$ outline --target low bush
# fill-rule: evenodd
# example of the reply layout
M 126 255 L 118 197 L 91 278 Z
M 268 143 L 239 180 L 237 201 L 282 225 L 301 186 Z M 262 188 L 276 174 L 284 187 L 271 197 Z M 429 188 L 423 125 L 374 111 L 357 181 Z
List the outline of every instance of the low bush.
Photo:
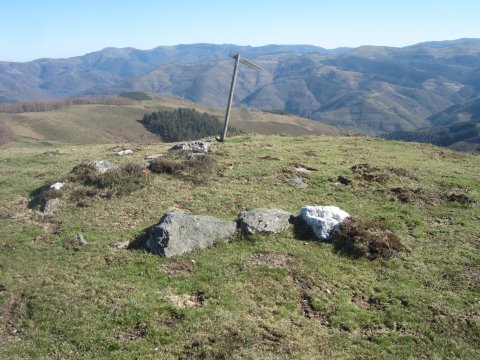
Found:
M 180 163 L 170 159 L 160 158 L 150 163 L 148 167 L 149 170 L 156 174 L 177 174 L 181 172 L 185 167 L 183 163 Z
M 83 194 L 96 196 L 100 194 L 107 197 L 119 196 L 129 194 L 146 186 L 148 182 L 148 178 L 145 174 L 145 169 L 139 165 L 130 163 L 123 165 L 118 168 L 109 170 L 102 174 L 98 172 L 94 166 L 86 163 L 82 163 L 74 167 L 71 174 L 71 180 L 78 183 L 95 188 L 100 191 L 85 190 L 85 191 L 80 190 L 76 191 L 76 198 Z
M 182 161 L 177 161 L 170 159 L 160 158 L 150 163 L 148 169 L 154 173 L 159 174 L 171 174 L 178 178 L 186 181 L 190 181 L 195 184 L 205 184 L 215 169 L 216 161 L 212 156 L 204 154 L 192 154 L 190 158 Z
M 349 218 L 341 224 L 336 233 L 333 240 L 335 249 L 340 252 L 355 257 L 360 257 L 365 256 L 371 259 L 381 258 L 386 259 L 390 258 L 400 251 L 403 247 L 397 235 L 396 235 L 382 223 L 376 220 L 365 221 L 353 218 Z

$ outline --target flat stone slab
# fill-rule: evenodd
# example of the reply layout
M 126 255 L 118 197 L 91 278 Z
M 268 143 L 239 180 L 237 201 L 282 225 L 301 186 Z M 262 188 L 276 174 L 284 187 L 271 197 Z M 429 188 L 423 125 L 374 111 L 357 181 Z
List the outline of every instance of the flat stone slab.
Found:
M 290 220 L 294 215 L 281 209 L 270 209 L 261 208 L 253 210 L 241 212 L 238 221 L 238 225 L 242 232 L 248 235 L 251 235 L 259 233 L 278 233 L 286 230 L 290 225 Z
M 208 151 L 210 144 L 209 142 L 199 141 L 190 141 L 192 142 L 182 143 L 178 144 L 171 148 L 171 150 L 184 151 L 198 153 L 204 153 L 208 152 Z
M 192 215 L 180 213 L 167 213 L 162 217 L 157 225 L 152 229 L 146 245 L 152 252 L 161 256 L 168 257 L 184 254 L 193 250 L 206 248 L 218 241 L 227 241 L 236 231 L 236 223 L 232 221 L 224 221 L 211 216 Z
M 333 235 L 341 223 L 350 216 L 348 213 L 335 206 L 310 206 L 306 205 L 300 211 L 300 216 L 310 227 L 318 239 L 329 240 Z
M 306 189 L 308 188 L 308 184 L 304 182 L 304 180 L 302 177 L 296 176 L 289 180 L 289 184 L 299 189 Z

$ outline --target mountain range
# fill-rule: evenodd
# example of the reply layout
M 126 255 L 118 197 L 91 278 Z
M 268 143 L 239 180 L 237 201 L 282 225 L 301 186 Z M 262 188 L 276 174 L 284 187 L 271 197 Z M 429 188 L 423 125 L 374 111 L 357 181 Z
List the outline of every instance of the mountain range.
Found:
M 150 50 L 108 48 L 82 56 L 65 59 L 40 59 L 24 63 L 0 62 L 0 102 L 12 102 L 85 96 L 116 95 L 125 91 L 138 90 L 175 96 L 213 106 L 225 106 L 233 68 L 233 60 L 228 56 L 230 52 L 239 53 L 262 67 L 263 71 L 257 72 L 241 66 L 234 101 L 234 106 L 257 109 L 280 111 L 343 127 L 362 133 L 374 135 L 418 130 L 437 125 L 442 113 L 453 106 L 460 107 L 480 97 L 480 39 L 460 39 L 455 41 L 427 42 L 401 48 L 378 46 L 364 46 L 356 48 L 326 49 L 309 45 L 272 45 L 257 47 L 230 45 L 197 44 L 160 47 Z

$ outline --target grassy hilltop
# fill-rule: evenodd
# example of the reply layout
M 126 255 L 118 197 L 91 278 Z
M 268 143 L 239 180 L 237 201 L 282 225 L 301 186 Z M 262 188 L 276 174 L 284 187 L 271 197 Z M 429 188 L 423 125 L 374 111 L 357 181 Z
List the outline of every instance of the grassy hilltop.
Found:
M 13 136 L 13 140 L 18 144 L 33 144 L 41 142 L 48 144 L 66 143 L 79 144 L 94 144 L 132 142 L 147 143 L 158 141 L 158 137 L 147 130 L 138 122 L 146 114 L 161 110 L 172 110 L 182 107 L 191 108 L 214 115 L 223 123 L 225 109 L 210 107 L 172 97 L 154 96 L 152 100 L 146 101 L 138 101 L 128 105 L 103 105 L 99 104 L 81 105 L 72 105 L 52 111 L 38 112 L 26 112 L 14 114 L 0 113 L 0 142 L 6 125 Z M 321 135 L 319 134 L 335 135 L 346 132 L 334 126 L 294 116 L 281 115 L 244 109 L 232 109 L 230 125 L 238 129 L 250 133 L 254 132 L 262 134 Z
M 478 297 L 480 273 L 479 241 L 480 157 L 430 146 L 357 137 L 301 137 L 246 135 L 228 138 L 225 144 L 212 144 L 210 171 L 200 174 L 162 174 L 152 177 L 145 187 L 127 195 L 108 197 L 101 193 L 79 200 L 75 182 L 68 182 L 63 190 L 63 208 L 51 217 L 42 217 L 28 207 L 40 187 L 69 178 L 72 168 L 85 160 L 102 159 L 119 164 L 142 164 L 145 156 L 162 153 L 171 158 L 170 144 L 154 143 L 132 144 L 134 155 L 118 158 L 111 154 L 116 145 L 95 144 L 73 145 L 11 144 L 0 149 L 0 334 L 1 357 L 11 359 L 36 358 L 176 359 L 181 358 L 312 359 L 321 358 L 479 358 L 480 308 Z M 304 205 L 337 205 L 359 219 L 380 221 L 398 236 L 405 249 L 389 260 L 349 256 L 328 243 L 314 241 L 311 235 L 294 228 L 282 234 L 244 237 L 167 260 L 140 249 L 118 249 L 111 245 L 123 241 L 138 243 L 166 211 L 211 215 L 233 221 L 241 210 L 272 206 L 296 213 Z M 315 171 L 302 175 L 309 188 L 299 190 L 288 183 L 301 165 Z M 79 247 L 73 240 L 80 231 L 88 244 Z M 361 163 L 365 173 L 353 173 L 351 168 Z M 339 175 L 352 181 L 349 185 L 338 184 Z

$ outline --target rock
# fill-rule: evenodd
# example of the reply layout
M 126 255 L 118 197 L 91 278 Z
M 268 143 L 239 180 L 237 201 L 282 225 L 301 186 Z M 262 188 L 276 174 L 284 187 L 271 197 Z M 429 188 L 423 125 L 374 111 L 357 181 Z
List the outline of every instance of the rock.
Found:
M 290 219 L 294 216 L 292 214 L 280 209 L 268 209 L 261 208 L 250 211 L 244 211 L 240 213 L 238 225 L 242 232 L 249 235 L 265 232 L 276 233 L 282 232 L 288 228 L 290 224 Z
M 154 253 L 162 256 L 169 257 L 186 253 L 196 249 L 202 249 L 208 247 L 221 240 L 225 241 L 236 232 L 236 226 L 235 222 L 223 221 L 211 216 L 206 216 L 190 215 L 179 213 L 167 213 L 162 217 L 157 225 L 153 228 L 145 245 Z
M 290 178 L 289 184 L 295 187 L 300 189 L 304 189 L 308 188 L 308 185 L 305 183 L 303 178 L 298 176 L 296 176 L 291 179 Z
M 77 233 L 76 238 L 75 238 L 78 244 L 78 245 L 83 246 L 87 244 L 87 242 L 84 238 L 82 233 Z
M 92 160 L 88 163 L 91 165 L 95 167 L 98 173 L 103 174 L 108 171 L 113 169 L 117 168 L 117 165 L 115 165 L 103 160 Z
M 154 154 L 146 157 L 144 163 L 145 167 L 149 167 L 151 163 L 160 158 L 164 156 L 163 154 Z
M 208 147 L 209 149 L 210 144 L 209 142 L 197 141 L 190 141 L 192 142 L 178 144 L 171 148 L 171 150 L 184 151 L 186 151 L 196 153 L 204 153 L 208 152 Z
M 113 153 L 119 156 L 130 155 L 128 154 L 133 154 L 133 150 L 129 149 L 123 149 L 125 150 L 121 150 Z
M 196 160 L 205 156 L 205 153 L 190 153 L 187 155 L 187 159 L 191 161 L 192 161 Z
M 301 218 L 309 225 L 318 239 L 330 240 L 332 236 L 340 224 L 351 215 L 335 206 L 304 206 L 300 211 Z
M 309 174 L 315 171 L 316 171 L 316 170 L 312 168 L 308 168 L 301 166 L 297 167 L 294 169 L 298 172 L 306 174 Z
M 61 199 L 59 198 L 54 198 L 48 200 L 43 207 L 43 215 L 53 215 L 54 212 L 58 211 L 61 205 Z
M 127 249 L 129 247 L 130 243 L 128 240 L 123 240 L 125 241 L 114 242 L 116 243 L 111 244 L 112 247 L 118 249 Z
M 60 182 L 57 182 L 53 184 L 50 187 L 50 189 L 56 190 L 60 190 L 64 185 L 64 184 Z

